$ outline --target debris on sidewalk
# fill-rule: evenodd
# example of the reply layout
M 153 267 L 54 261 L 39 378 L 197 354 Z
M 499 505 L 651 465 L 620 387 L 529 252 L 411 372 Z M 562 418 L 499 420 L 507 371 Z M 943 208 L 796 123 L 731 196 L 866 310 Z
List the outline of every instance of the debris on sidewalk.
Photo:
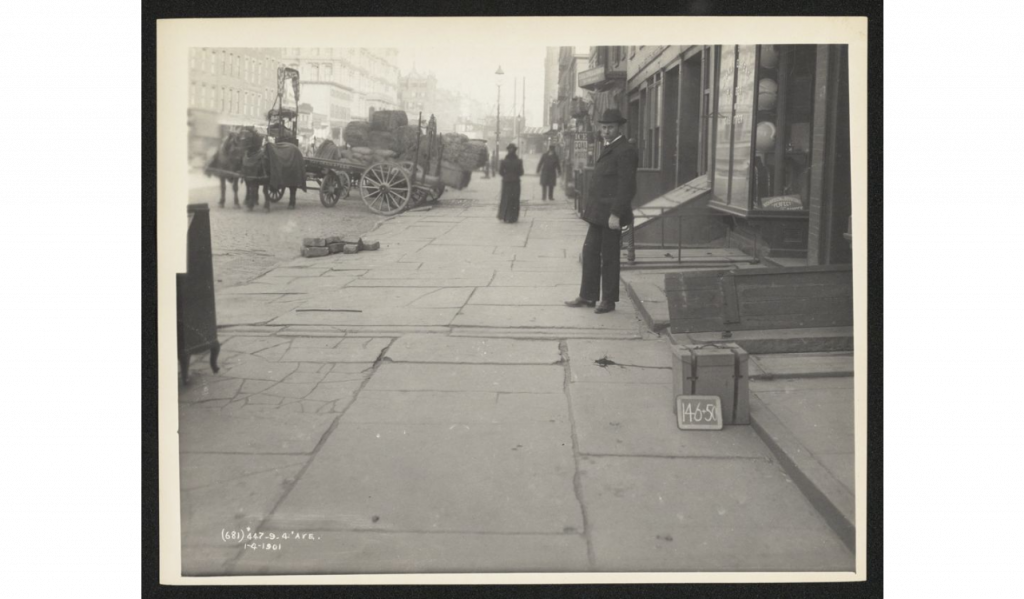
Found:
M 311 247 L 302 247 L 302 255 L 305 257 L 318 257 L 325 256 L 330 254 L 330 250 L 326 247 L 320 247 L 315 246 Z
M 301 253 L 303 257 L 319 257 L 334 254 L 355 254 L 361 251 L 372 251 L 379 250 L 380 246 L 379 241 L 371 241 L 360 238 L 353 240 L 337 236 L 332 236 L 324 238 L 304 238 Z

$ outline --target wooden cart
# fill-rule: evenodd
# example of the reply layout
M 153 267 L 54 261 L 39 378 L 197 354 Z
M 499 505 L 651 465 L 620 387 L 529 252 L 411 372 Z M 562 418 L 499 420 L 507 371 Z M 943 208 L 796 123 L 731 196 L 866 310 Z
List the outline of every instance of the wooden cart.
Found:
M 304 158 L 307 180 L 316 182 L 318 187 L 306 187 L 319 190 L 321 203 L 327 207 L 333 207 L 341 199 L 348 197 L 354 181 L 358 182 L 360 196 L 366 206 L 375 213 L 390 216 L 425 203 L 437 201 L 445 189 L 440 176 L 440 160 L 436 161 L 433 174 L 428 173 L 429 166 L 417 162 L 388 159 L 379 160 L 368 166 L 348 160 L 308 156 Z M 434 155 L 435 144 L 438 149 L 437 155 L 441 154 L 443 142 L 437 132 L 436 119 L 432 116 L 424 129 L 420 115 L 415 157 L 419 157 L 422 144 L 426 144 L 428 157 Z

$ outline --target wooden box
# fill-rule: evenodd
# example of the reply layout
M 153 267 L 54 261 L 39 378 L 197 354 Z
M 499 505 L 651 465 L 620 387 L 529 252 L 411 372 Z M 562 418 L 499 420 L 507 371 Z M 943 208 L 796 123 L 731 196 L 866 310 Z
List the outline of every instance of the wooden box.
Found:
M 748 353 L 733 342 L 701 345 L 672 345 L 673 361 L 673 396 L 685 395 L 718 396 L 721 400 L 723 423 L 731 425 L 748 425 L 750 421 L 748 365 Z

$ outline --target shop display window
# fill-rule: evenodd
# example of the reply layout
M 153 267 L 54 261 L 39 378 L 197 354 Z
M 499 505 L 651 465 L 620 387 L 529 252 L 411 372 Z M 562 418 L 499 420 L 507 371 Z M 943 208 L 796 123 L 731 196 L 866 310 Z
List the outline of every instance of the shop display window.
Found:
M 731 213 L 749 215 L 807 217 L 809 202 L 816 46 L 810 45 L 721 46 L 718 63 L 719 73 L 717 123 L 714 164 L 714 205 Z

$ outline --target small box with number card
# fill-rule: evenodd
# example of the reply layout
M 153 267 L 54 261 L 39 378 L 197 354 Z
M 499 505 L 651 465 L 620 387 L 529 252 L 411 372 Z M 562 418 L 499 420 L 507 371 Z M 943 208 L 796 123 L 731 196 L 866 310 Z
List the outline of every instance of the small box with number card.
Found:
M 720 430 L 724 427 L 723 422 L 720 397 L 714 396 L 698 396 L 678 395 L 676 399 L 676 411 L 678 428 L 686 430 Z
M 674 396 L 687 395 L 718 396 L 721 403 L 721 419 L 725 425 L 748 425 L 750 421 L 748 368 L 748 353 L 734 343 L 720 343 L 699 345 L 672 345 L 673 365 Z

